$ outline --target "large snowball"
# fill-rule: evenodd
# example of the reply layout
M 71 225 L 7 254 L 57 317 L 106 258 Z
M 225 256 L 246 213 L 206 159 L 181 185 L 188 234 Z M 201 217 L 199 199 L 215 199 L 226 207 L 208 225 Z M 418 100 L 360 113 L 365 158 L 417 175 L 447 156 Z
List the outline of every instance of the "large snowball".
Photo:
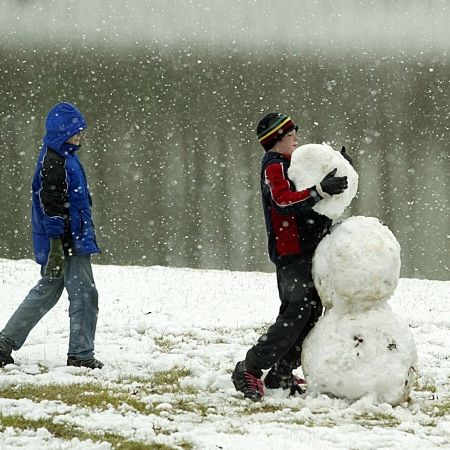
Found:
M 298 147 L 292 154 L 290 167 L 288 171 L 288 175 L 295 185 L 297 191 L 314 186 L 322 181 L 325 176 L 336 167 L 337 169 L 336 176 L 347 176 L 348 182 L 348 188 L 341 194 L 335 195 L 328 199 L 323 199 L 314 206 L 315 211 L 332 219 L 341 216 L 356 194 L 358 186 L 358 174 L 340 152 L 336 151 L 330 146 L 326 144 L 308 144 Z
M 398 284 L 401 263 L 400 256 L 400 245 L 390 230 L 377 219 L 372 217 L 356 216 L 347 219 L 333 227 L 330 234 L 321 241 L 314 254 L 312 272 L 315 285 L 323 304 L 326 308 L 337 307 L 344 309 L 367 309 L 378 303 L 386 301 L 394 292 Z
M 337 397 L 355 400 L 368 395 L 376 401 L 389 403 L 393 405 L 406 401 L 417 376 L 417 352 L 412 334 L 408 326 L 394 314 L 388 305 L 384 304 L 381 308 L 344 314 L 333 308 L 322 317 L 304 341 L 302 356 L 302 369 L 308 383 L 308 394 L 326 393 Z

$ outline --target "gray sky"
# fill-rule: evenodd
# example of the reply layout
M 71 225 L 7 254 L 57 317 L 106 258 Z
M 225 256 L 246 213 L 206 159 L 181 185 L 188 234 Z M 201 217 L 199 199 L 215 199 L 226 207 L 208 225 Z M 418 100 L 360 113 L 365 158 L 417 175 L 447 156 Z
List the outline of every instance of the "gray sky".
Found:
M 146 43 L 157 41 L 163 45 L 201 43 L 208 45 L 235 45 L 239 47 L 261 47 L 279 44 L 298 49 L 344 49 L 363 48 L 372 49 L 441 50 L 450 48 L 450 2 L 445 0 L 226 0 L 29 0 L 0 0 L 0 44 L 10 46 L 27 44 L 36 45 L 47 42 L 81 42 L 88 45 L 104 41 L 115 45 L 128 47 L 135 42 Z

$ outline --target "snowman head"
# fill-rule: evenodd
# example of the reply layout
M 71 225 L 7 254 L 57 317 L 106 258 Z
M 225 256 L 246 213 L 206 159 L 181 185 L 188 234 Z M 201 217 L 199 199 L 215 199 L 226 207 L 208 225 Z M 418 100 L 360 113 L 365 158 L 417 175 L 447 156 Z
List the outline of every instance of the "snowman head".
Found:
M 323 303 L 326 308 L 335 307 L 349 309 L 367 309 L 387 300 L 394 292 L 398 284 L 401 263 L 400 258 L 400 245 L 390 230 L 377 219 L 372 217 L 357 216 L 349 218 L 333 227 L 330 234 L 323 239 L 316 249 L 313 259 L 313 277 L 316 288 Z
M 313 208 L 317 212 L 330 218 L 334 219 L 342 215 L 346 207 L 349 205 L 356 194 L 358 186 L 358 176 L 356 172 L 347 160 L 343 157 L 339 151 L 335 151 L 332 147 L 326 144 L 309 144 L 298 147 L 292 154 L 290 167 L 288 171 L 288 175 L 290 179 L 295 185 L 297 191 L 312 187 L 321 182 L 326 175 L 335 168 L 337 169 L 336 176 L 347 176 L 348 184 L 348 188 L 341 194 L 335 195 L 330 198 L 320 200 Z

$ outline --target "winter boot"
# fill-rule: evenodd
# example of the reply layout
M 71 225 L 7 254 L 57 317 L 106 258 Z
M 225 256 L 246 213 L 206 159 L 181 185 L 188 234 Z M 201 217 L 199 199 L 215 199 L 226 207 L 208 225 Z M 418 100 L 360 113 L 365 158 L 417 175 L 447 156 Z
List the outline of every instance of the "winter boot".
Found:
M 95 368 L 101 369 L 104 365 L 102 362 L 94 358 L 82 360 L 72 356 L 69 356 L 67 360 L 67 366 L 84 367 L 92 369 L 97 369 Z
M 249 398 L 253 401 L 261 401 L 264 396 L 264 387 L 263 383 L 261 379 L 262 371 L 257 372 L 253 371 L 250 371 L 246 368 L 245 361 L 241 361 L 237 363 L 237 364 L 231 377 L 236 390 L 243 393 L 245 398 Z
M 3 352 L 0 351 L 0 368 L 5 366 L 9 364 L 14 364 L 14 360 L 11 356 L 11 353 Z

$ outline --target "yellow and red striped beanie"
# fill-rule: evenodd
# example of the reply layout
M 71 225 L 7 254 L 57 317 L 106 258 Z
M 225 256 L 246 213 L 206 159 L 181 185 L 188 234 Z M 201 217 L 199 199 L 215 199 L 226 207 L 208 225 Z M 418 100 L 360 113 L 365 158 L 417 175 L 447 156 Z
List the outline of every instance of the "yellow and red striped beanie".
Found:
M 285 134 L 295 129 L 297 131 L 298 128 L 290 118 L 284 114 L 278 113 L 268 113 L 259 121 L 257 128 L 257 136 L 259 141 L 266 151 L 270 150 L 275 145 L 277 141 L 282 139 Z

